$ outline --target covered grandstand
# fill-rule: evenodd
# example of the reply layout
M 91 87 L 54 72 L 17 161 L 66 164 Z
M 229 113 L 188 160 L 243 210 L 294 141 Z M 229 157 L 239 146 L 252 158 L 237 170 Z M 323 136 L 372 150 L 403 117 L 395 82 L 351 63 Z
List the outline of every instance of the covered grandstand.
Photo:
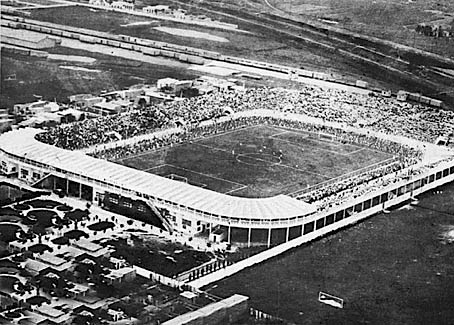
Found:
M 371 186 L 369 191 L 347 198 L 341 203 L 324 210 L 316 210 L 316 204 L 309 204 L 285 195 L 256 199 L 234 197 L 155 175 L 88 156 L 81 152 L 62 149 L 36 141 L 35 136 L 40 131 L 35 129 L 22 129 L 9 132 L 0 137 L 0 159 L 2 173 L 12 177 L 17 177 L 37 187 L 59 190 L 65 194 L 82 198 L 116 212 L 122 211 L 170 231 L 177 231 L 192 234 L 203 232 L 225 234 L 216 238 L 237 244 L 273 246 L 296 239 L 306 241 L 351 224 L 394 205 L 411 199 L 420 193 L 454 180 L 454 162 L 450 156 L 432 157 L 432 162 L 415 171 L 411 169 L 406 177 L 397 178 L 383 186 Z
M 104 206 L 106 198 L 111 203 L 118 203 L 118 195 L 146 202 L 168 231 L 174 230 L 195 233 L 205 230 L 209 231 L 220 226 L 226 229 L 226 240 L 231 241 L 233 231 L 249 230 L 248 241 L 271 242 L 274 237 L 279 237 L 279 242 L 285 241 L 292 237 L 290 227 L 302 226 L 307 216 L 312 214 L 317 210 L 312 205 L 285 195 L 253 199 L 230 196 L 110 162 L 105 160 L 94 158 L 77 151 L 71 151 L 59 148 L 37 141 L 34 136 L 40 131 L 36 129 L 21 129 L 4 134 L 0 138 L 0 145 L 2 156 L 1 168 L 3 173 L 10 175 L 16 174 L 19 178 L 40 187 L 61 190 L 66 193 Z M 273 235 L 271 229 L 275 230 L 280 235 Z

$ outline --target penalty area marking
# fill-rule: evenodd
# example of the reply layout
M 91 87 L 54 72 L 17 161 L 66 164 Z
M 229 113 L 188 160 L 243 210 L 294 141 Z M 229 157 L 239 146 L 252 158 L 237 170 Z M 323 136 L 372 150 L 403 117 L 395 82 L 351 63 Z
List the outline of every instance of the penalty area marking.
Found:
M 171 164 L 164 164 L 156 166 L 155 166 L 142 171 L 148 172 L 154 169 L 155 169 L 167 166 L 170 166 L 171 168 L 183 170 L 188 172 L 197 174 L 210 178 L 218 180 L 238 186 L 240 187 L 236 188 L 235 188 L 224 193 L 225 194 L 240 190 L 248 187 L 248 185 L 228 180 L 214 176 L 209 175 L 191 170 L 183 167 L 179 167 Z M 179 175 L 174 173 L 170 173 L 162 176 L 168 178 L 167 176 L 171 175 L 175 175 L 181 178 L 185 178 L 187 180 L 186 183 L 191 185 L 198 186 L 204 188 L 208 188 L 208 184 L 200 183 L 192 181 L 190 177 L 187 177 Z
M 170 164 L 166 164 L 166 165 L 171 167 L 177 169 L 183 170 L 188 172 L 198 174 L 206 177 L 216 179 L 225 182 L 241 186 L 247 186 L 247 185 L 240 183 L 228 180 L 214 176 L 209 175 L 199 172 L 182 167 L 177 166 Z M 189 177 L 188 180 L 190 179 Z M 181 175 L 180 177 L 182 177 Z
M 224 194 L 230 194 L 237 191 L 242 190 L 246 188 L 248 188 L 248 186 L 244 185 L 246 186 L 244 186 L 234 189 L 228 191 L 223 193 Z
M 160 168 L 169 165 L 167 164 L 162 164 L 160 165 L 159 165 L 152 167 L 142 170 L 142 171 L 146 172 L 151 171 L 151 170 Z
M 291 132 L 293 131 L 289 131 L 288 130 L 281 132 L 274 134 L 273 134 L 269 136 L 270 138 L 277 137 L 281 135 L 286 134 Z

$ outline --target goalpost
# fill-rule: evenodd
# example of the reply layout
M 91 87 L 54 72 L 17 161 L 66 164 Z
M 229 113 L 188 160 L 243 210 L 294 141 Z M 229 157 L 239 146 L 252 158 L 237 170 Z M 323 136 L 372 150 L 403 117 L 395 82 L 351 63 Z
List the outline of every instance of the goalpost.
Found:
M 175 174 L 170 174 L 166 176 L 168 178 L 173 180 L 180 181 L 186 183 L 188 183 L 188 179 L 185 177 Z
M 330 140 L 328 141 L 335 142 L 337 138 L 335 135 L 334 135 L 326 133 L 320 132 L 317 133 L 319 139 Z

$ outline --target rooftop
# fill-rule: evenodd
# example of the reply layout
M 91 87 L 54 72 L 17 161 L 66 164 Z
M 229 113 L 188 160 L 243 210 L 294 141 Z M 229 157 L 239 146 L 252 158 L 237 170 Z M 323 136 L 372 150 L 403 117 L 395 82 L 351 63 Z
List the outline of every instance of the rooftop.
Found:
M 70 151 L 39 142 L 33 138 L 40 130 L 29 128 L 7 132 L 0 137 L 0 147 L 7 152 L 39 162 L 50 165 L 63 170 L 125 188 L 133 191 L 138 192 L 183 206 L 215 215 L 233 218 L 246 218 L 261 220 L 279 219 L 283 217 L 292 218 L 307 215 L 317 211 L 313 205 L 295 199 L 285 195 L 280 195 L 267 198 L 250 198 L 234 197 L 141 171 L 104 160 L 94 158 L 77 151 Z
M 75 246 L 86 251 L 93 252 L 95 252 L 102 249 L 103 247 L 90 241 L 84 239 L 80 239 L 74 243 L 74 247 Z
M 46 252 L 44 252 L 36 258 L 38 260 L 50 265 L 55 266 L 59 266 L 67 262 L 66 261 L 66 260 L 62 258 L 60 258 L 50 253 Z

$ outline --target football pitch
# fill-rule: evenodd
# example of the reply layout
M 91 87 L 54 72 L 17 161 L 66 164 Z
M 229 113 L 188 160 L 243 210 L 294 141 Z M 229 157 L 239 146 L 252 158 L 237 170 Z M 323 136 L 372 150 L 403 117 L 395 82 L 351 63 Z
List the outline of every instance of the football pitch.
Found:
M 389 154 L 365 147 L 333 141 L 330 137 L 302 131 L 266 125 L 260 125 L 238 129 L 220 134 L 216 134 L 192 141 L 127 157 L 116 162 L 130 167 L 234 196 L 257 198 L 290 193 L 369 166 L 391 158 Z

